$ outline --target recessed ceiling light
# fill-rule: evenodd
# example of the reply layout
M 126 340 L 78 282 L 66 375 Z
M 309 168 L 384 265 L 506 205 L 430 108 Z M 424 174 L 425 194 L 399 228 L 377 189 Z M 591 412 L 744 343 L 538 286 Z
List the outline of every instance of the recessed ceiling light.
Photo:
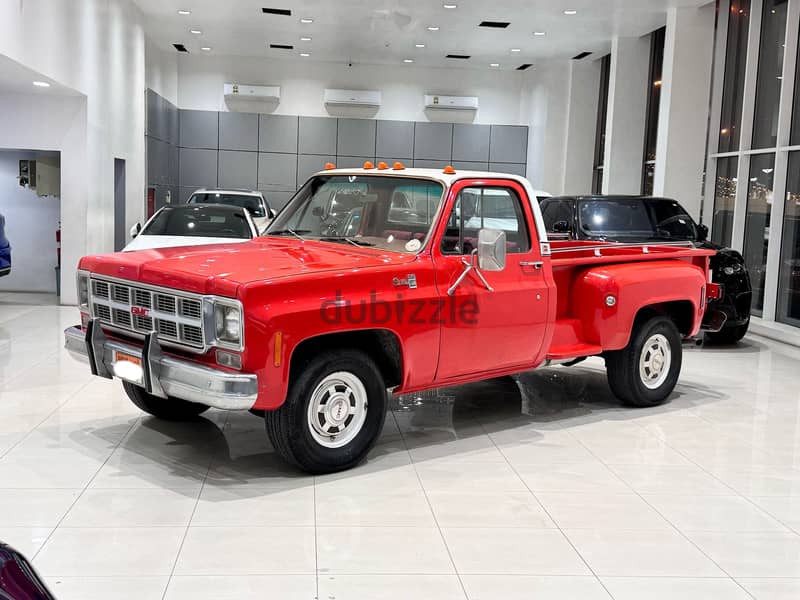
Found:
M 302 18 L 301 17 L 300 22 L 304 24 L 309 24 L 313 23 L 313 19 L 311 18 Z
M 457 5 L 455 4 L 443 4 L 443 8 L 448 9 L 453 9 L 457 8 Z
M 414 62 L 413 59 L 404 59 L 403 62 L 406 63 L 412 63 Z
M 311 37 L 302 37 L 301 36 L 300 41 L 307 42 L 313 41 Z
M 516 53 L 521 52 L 521 49 L 519 48 L 512 48 L 509 50 L 513 53 Z
M 299 54 L 301 55 L 299 56 L 304 57 L 309 57 L 311 53 L 303 52 Z
M 50 83 L 42 81 L 33 81 L 33 85 L 37 87 L 47 88 L 50 87 Z
M 190 29 L 190 33 L 197 35 L 201 35 L 202 34 L 202 30 L 196 29 Z
M 191 15 L 191 11 L 182 9 L 177 11 L 178 14 L 184 16 Z
M 210 47 L 201 47 L 201 50 L 207 52 L 211 51 L 213 49 Z
M 425 48 L 425 44 L 417 43 L 419 44 L 415 44 L 415 47 L 418 48 Z
M 542 36 L 546 35 L 546 32 L 542 31 L 536 31 L 532 34 L 535 36 Z
M 577 13 L 577 10 L 569 9 L 565 10 L 563 12 L 564 15 L 569 15 L 569 16 L 578 14 Z
M 494 67 L 495 68 L 500 66 L 499 63 L 492 63 L 491 62 L 490 67 Z
M 439 26 L 428 26 L 427 29 L 432 32 L 439 31 Z

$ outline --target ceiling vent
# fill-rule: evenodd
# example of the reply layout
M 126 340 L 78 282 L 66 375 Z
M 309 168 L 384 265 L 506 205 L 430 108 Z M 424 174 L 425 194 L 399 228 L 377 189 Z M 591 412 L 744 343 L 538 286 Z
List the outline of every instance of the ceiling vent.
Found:
M 462 96 L 428 95 L 424 95 L 425 108 L 436 109 L 478 110 L 479 106 L 479 97 Z
M 471 58 L 471 56 L 469 55 L 453 54 L 447 54 L 445 58 L 454 59 L 467 60 Z
M 268 8 L 264 7 L 266 8 L 262 8 L 262 13 L 267 14 L 285 16 L 291 16 L 292 12 L 288 9 L 284 9 Z
M 572 57 L 572 60 L 580 60 L 592 54 L 593 53 L 588 51 L 584 51 Z
M 378 107 L 381 105 L 382 95 L 380 91 L 372 90 L 354 90 L 332 89 L 324 89 L 324 104 L 332 106 L 351 106 Z
M 483 21 L 478 25 L 481 27 L 503 29 L 507 28 L 510 24 L 510 22 L 490 21 Z
M 530 63 L 524 63 L 517 67 L 516 70 L 524 71 L 532 67 L 533 65 Z
M 188 51 L 184 44 L 179 43 L 175 43 L 174 45 L 173 43 L 174 48 L 179 52 L 186 53 L 188 53 Z
M 278 102 L 280 99 L 280 86 L 265 86 L 230 83 L 224 83 L 224 96 L 226 100 L 236 99 L 239 100 L 249 100 L 267 102 Z
M 272 44 L 272 43 L 268 46 L 272 49 L 289 50 L 293 50 L 294 46 L 293 45 L 283 44 Z

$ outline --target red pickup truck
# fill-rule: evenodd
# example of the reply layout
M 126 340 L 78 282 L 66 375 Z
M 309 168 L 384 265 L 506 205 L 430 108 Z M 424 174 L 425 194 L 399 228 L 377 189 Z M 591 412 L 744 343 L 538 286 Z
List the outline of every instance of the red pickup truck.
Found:
M 364 457 L 383 428 L 388 396 L 501 376 L 552 364 L 573 364 L 589 356 L 604 356 L 611 389 L 622 402 L 634 406 L 653 406 L 666 400 L 681 373 L 682 340 L 698 334 L 708 298 L 720 292 L 709 280 L 708 263 L 713 251 L 665 245 L 632 245 L 575 241 L 548 242 L 538 205 L 528 180 L 510 175 L 405 168 L 400 165 L 328 170 L 314 175 L 276 217 L 265 236 L 242 244 L 171 248 L 83 257 L 77 279 L 81 324 L 65 330 L 66 348 L 89 364 L 94 375 L 120 378 L 130 399 L 141 409 L 163 419 L 191 419 L 210 407 L 247 410 L 264 417 L 270 442 L 284 458 L 307 471 L 319 474 L 353 467 Z

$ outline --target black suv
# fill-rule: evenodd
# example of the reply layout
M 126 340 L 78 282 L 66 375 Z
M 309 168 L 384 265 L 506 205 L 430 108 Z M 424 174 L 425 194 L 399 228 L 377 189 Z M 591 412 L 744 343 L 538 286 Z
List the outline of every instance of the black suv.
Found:
M 721 247 L 707 240 L 708 228 L 704 225 L 698 225 L 676 200 L 665 198 L 637 196 L 565 196 L 540 199 L 540 206 L 550 239 L 571 239 L 613 241 L 627 243 L 654 242 L 690 242 L 697 247 L 716 250 L 717 254 L 711 258 L 712 281 L 723 285 L 723 297 L 710 305 L 725 314 L 727 319 L 720 331 L 707 334 L 712 341 L 723 343 L 735 343 L 745 335 L 749 326 L 752 288 L 742 255 L 736 250 Z

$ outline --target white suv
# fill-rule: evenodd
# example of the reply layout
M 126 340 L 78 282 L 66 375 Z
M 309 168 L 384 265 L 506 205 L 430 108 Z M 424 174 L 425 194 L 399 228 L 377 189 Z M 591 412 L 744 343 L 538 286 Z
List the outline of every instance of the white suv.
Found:
M 187 202 L 191 204 L 195 203 L 212 204 L 220 204 L 239 207 L 248 210 L 256 225 L 259 235 L 263 234 L 269 224 L 276 214 L 260 191 L 254 191 L 238 189 L 207 189 L 203 188 L 195 191 Z

